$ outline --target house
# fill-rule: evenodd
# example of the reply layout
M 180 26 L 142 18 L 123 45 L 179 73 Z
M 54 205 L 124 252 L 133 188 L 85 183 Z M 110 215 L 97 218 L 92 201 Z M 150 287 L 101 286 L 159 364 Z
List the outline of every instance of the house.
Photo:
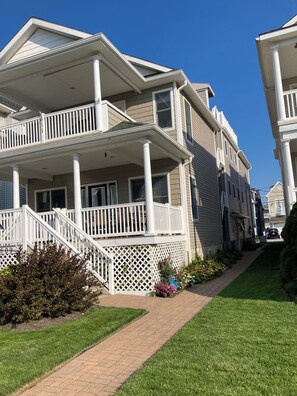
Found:
M 219 170 L 218 177 L 223 233 L 224 246 L 230 245 L 240 250 L 246 239 L 250 239 L 252 235 L 253 224 L 252 220 L 253 218 L 251 206 L 250 191 L 250 179 L 249 172 L 251 166 L 243 151 L 239 148 L 237 136 L 225 116 L 223 112 L 214 107 L 211 111 L 220 125 L 220 130 L 216 135 L 217 159 L 217 165 Z
M 20 244 L 27 250 L 36 242 L 53 241 L 63 245 L 75 253 L 88 254 L 90 268 L 112 293 L 147 293 L 158 279 L 157 262 L 170 255 L 176 267 L 182 265 L 196 255 L 205 255 L 222 247 L 222 226 L 218 182 L 216 135 L 221 129 L 221 125 L 209 108 L 209 100 L 214 94 L 207 84 L 192 85 L 183 71 L 167 67 L 122 53 L 101 33 L 93 35 L 32 17 L 0 52 L 0 94 L 22 106 L 13 114 L 14 122 L 0 127 L 0 178 L 10 179 L 13 184 L 13 209 L 0 212 L 0 223 L 4 229 L 0 234 L 0 245 L 10 252 L 1 255 L 0 267 L 14 260 L 14 248 Z M 244 197 L 248 175 L 244 173 L 248 163 L 242 152 L 236 154 L 242 167 L 242 178 L 239 191 Z M 28 205 L 21 208 L 19 190 L 20 182 L 27 185 Z M 238 209 L 237 213 L 242 224 L 248 214 Z
M 285 204 L 284 197 L 283 185 L 279 180 L 275 185 L 271 187 L 267 195 L 268 204 L 269 220 L 269 228 L 277 228 L 280 234 L 285 224 L 286 218 Z
M 284 194 L 286 215 L 289 215 L 292 204 L 296 202 L 297 154 L 297 88 L 297 63 L 296 56 L 297 28 L 297 16 L 295 16 L 279 28 L 262 34 L 256 40 L 259 60 L 269 114 L 275 145 L 274 153 L 275 157 L 279 162 L 281 170 Z

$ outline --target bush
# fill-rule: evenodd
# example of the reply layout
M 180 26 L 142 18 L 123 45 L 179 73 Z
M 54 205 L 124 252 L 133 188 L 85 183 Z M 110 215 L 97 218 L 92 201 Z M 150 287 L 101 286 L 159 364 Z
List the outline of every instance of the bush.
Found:
M 159 261 L 158 266 L 161 281 L 165 283 L 170 284 L 170 277 L 175 275 L 175 272 L 172 265 L 172 261 L 170 257 L 166 258 L 162 259 L 164 260 Z
M 231 268 L 233 264 L 235 264 L 242 256 L 241 252 L 238 251 L 234 249 L 226 249 L 224 250 L 218 250 L 216 254 L 215 255 L 215 259 L 219 262 L 225 265 L 226 267 Z
M 286 246 L 283 250 L 280 256 L 280 276 L 281 286 L 287 294 L 291 300 L 297 302 L 297 202 L 293 206 L 289 216 L 287 218 L 285 225 L 281 234 L 285 242 Z
M 198 257 L 188 264 L 187 270 L 193 277 L 195 283 L 202 283 L 215 277 L 220 276 L 226 269 L 228 267 L 221 262 L 218 262 L 216 259 L 210 258 L 202 260 Z
M 56 317 L 65 315 L 74 311 L 84 311 L 97 299 L 99 292 L 93 290 L 92 286 L 99 286 L 98 281 L 89 272 L 86 267 L 86 260 L 72 255 L 63 248 L 56 245 L 48 243 L 41 249 L 36 245 L 31 254 L 18 253 L 18 264 L 11 265 L 7 274 L 0 276 L 0 324 L 12 323 L 13 324 L 20 323 L 31 320 L 37 320 L 43 317 Z
M 161 297 L 169 297 L 175 293 L 176 289 L 174 286 L 170 285 L 167 283 L 161 281 L 157 283 L 156 283 L 154 287 L 154 292 L 152 293 L 156 296 Z

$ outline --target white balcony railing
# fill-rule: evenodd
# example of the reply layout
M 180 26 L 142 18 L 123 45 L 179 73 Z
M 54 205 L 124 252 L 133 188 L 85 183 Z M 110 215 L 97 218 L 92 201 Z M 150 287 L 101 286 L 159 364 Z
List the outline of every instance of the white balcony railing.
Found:
M 97 238 L 107 238 L 129 236 L 136 236 L 145 235 L 146 231 L 146 213 L 144 201 L 137 203 L 132 203 L 88 208 L 81 209 L 82 217 L 82 230 L 92 237 Z M 155 225 L 156 233 L 169 235 L 174 234 L 183 234 L 183 229 L 182 211 L 181 208 L 165 204 L 154 203 Z M 45 221 L 59 232 L 58 225 L 54 212 L 44 212 L 39 214 L 44 221 Z M 75 214 L 73 209 L 68 209 L 63 211 L 67 217 L 74 221 Z
M 297 90 L 288 90 L 290 91 L 285 91 L 283 95 L 284 97 L 284 101 L 286 116 L 286 118 L 292 118 L 297 117 Z
M 8 150 L 32 145 L 45 143 L 91 132 L 96 130 L 95 107 L 94 103 L 82 106 L 42 115 L 34 118 L 4 126 L 0 128 L 0 151 Z M 101 105 L 102 107 L 102 120 L 103 132 L 123 121 L 128 121 L 133 122 L 134 120 L 107 101 L 103 101 Z

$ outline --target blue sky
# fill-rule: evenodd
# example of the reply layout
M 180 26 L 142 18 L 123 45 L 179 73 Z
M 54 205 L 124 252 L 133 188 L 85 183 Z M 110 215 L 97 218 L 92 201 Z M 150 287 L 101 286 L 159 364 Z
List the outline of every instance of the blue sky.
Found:
M 103 32 L 122 52 L 183 70 L 192 82 L 206 82 L 210 83 L 216 95 L 211 104 L 223 111 L 239 138 L 239 144 L 249 159 L 253 168 L 251 172 L 251 185 L 261 189 L 264 196 L 268 187 L 280 179 L 279 167 L 273 156 L 274 143 L 272 138 L 258 62 L 255 39 L 259 34 L 279 27 L 297 13 L 297 0 L 211 0 L 151 0 L 147 1 L 135 0 L 118 1 L 114 0 L 97 0 L 77 1 L 61 0 L 1 1 L 0 45 L 2 48 L 32 15 L 92 33 Z

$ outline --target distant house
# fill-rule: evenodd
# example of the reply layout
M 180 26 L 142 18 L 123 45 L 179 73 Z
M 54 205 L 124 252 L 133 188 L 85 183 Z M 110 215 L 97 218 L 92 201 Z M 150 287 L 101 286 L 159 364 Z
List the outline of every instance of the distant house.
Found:
M 283 185 L 279 180 L 275 185 L 271 187 L 267 195 L 268 202 L 269 222 L 269 228 L 277 228 L 281 232 L 285 224 L 286 218 L 285 202 L 284 198 Z
M 279 163 L 281 169 L 285 203 L 286 214 L 289 215 L 292 204 L 296 202 L 297 170 L 297 62 L 296 53 L 297 31 L 297 16 L 295 16 L 279 28 L 262 34 L 256 39 L 259 60 L 272 130 L 273 136 L 275 140 L 275 145 L 274 154 Z
M 228 210 L 229 233 L 224 236 L 224 241 L 236 241 L 239 248 L 242 239 L 250 235 L 251 217 L 248 207 L 249 193 L 249 162 L 215 114 L 209 108 L 209 100 L 214 94 L 208 84 L 192 84 L 182 70 L 178 70 L 121 53 L 102 33 L 93 35 L 32 17 L 0 52 L 0 92 L 23 106 L 13 113 L 13 122 L 0 126 L 0 175 L 13 182 L 12 211 L 0 212 L 0 220 L 4 230 L 0 235 L 0 243 L 4 246 L 22 245 L 25 250 L 36 242 L 54 241 L 75 252 L 89 255 L 90 268 L 112 293 L 147 293 L 158 279 L 157 261 L 170 256 L 176 266 L 181 266 L 197 255 L 202 256 L 223 247 L 222 221 L 226 211 L 222 203 L 218 182 L 222 149 L 219 134 L 224 131 L 232 159 L 228 168 L 231 185 L 230 205 Z M 27 184 L 28 206 L 21 208 L 20 183 Z

